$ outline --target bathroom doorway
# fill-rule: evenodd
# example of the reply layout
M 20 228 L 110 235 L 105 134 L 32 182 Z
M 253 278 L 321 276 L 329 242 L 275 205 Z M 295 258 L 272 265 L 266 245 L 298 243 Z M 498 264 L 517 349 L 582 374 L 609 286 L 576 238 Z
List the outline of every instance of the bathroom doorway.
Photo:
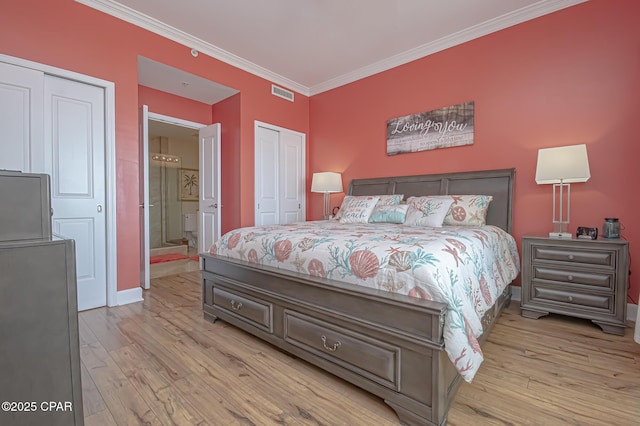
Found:
M 168 122 L 160 119 L 156 119 L 150 114 L 148 125 L 149 145 L 148 154 L 149 166 L 148 171 L 149 193 L 149 234 L 150 278 L 169 275 L 199 269 L 197 251 L 198 178 L 199 166 L 198 129 Z

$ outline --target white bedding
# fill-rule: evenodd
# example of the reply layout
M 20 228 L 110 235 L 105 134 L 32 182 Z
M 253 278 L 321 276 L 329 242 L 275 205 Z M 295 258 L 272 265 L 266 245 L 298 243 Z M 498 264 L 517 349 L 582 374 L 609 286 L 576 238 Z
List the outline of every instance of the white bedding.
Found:
M 515 241 L 511 235 L 494 226 L 472 227 L 468 226 L 418 227 L 387 223 L 341 224 L 335 221 L 318 221 L 282 225 L 242 228 L 227 233 L 212 246 L 210 253 L 279 268 L 402 294 L 446 303 L 448 307 L 444 325 L 445 348 L 449 357 L 463 378 L 470 383 L 484 358 L 477 339 L 483 332 L 481 321 L 483 314 L 493 306 L 498 297 L 519 272 L 519 259 Z

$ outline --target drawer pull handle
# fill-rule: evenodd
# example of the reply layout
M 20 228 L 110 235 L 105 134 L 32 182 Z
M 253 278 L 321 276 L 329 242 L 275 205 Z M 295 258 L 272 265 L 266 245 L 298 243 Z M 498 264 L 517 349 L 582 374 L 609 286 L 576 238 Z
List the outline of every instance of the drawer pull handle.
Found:
M 570 281 L 573 281 L 574 277 L 571 275 L 570 275 L 566 278 Z
M 236 311 L 240 310 L 241 309 L 243 305 L 242 302 L 236 302 L 235 300 L 231 300 L 231 308 Z
M 573 297 L 572 296 L 568 296 L 568 301 L 571 302 L 573 301 Z
M 327 346 L 327 339 L 325 335 L 321 336 L 323 346 L 327 351 L 334 352 L 341 346 L 341 342 L 339 341 L 338 341 L 331 347 Z
M 568 259 L 570 260 L 574 260 L 574 255 L 570 254 L 572 255 L 568 255 Z

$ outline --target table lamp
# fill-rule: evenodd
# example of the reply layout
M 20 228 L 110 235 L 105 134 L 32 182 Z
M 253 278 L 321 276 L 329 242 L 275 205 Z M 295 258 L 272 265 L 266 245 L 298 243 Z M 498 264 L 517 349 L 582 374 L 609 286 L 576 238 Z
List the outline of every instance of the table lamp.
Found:
M 538 154 L 536 174 L 536 183 L 541 184 L 553 184 L 553 211 L 552 215 L 553 231 L 548 234 L 553 238 L 572 238 L 572 233 L 566 231 L 570 220 L 570 183 L 586 182 L 590 177 L 590 172 L 587 152 L 585 144 L 576 145 L 539 149 Z M 566 208 L 564 204 L 564 195 L 566 191 Z
M 324 193 L 324 200 L 323 219 L 329 219 L 330 213 L 330 193 L 336 193 L 343 192 L 341 173 L 331 172 L 319 172 L 313 174 L 312 179 L 311 192 Z

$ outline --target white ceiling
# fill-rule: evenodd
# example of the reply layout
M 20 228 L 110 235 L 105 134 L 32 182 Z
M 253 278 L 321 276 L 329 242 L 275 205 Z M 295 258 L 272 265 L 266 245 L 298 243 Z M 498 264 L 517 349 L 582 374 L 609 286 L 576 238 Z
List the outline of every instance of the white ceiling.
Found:
M 277 84 L 310 96 L 331 89 L 502 29 L 586 1 L 582 0 L 301 0 L 194 0 L 185 1 L 163 0 L 75 0 L 186 45 L 186 55 L 193 49 L 265 78 Z M 153 72 L 161 74 L 162 70 L 152 68 Z
M 186 98 L 212 105 L 237 93 L 239 91 L 228 87 L 155 61 L 144 57 L 138 56 L 138 83 L 144 86 L 170 93 Z

